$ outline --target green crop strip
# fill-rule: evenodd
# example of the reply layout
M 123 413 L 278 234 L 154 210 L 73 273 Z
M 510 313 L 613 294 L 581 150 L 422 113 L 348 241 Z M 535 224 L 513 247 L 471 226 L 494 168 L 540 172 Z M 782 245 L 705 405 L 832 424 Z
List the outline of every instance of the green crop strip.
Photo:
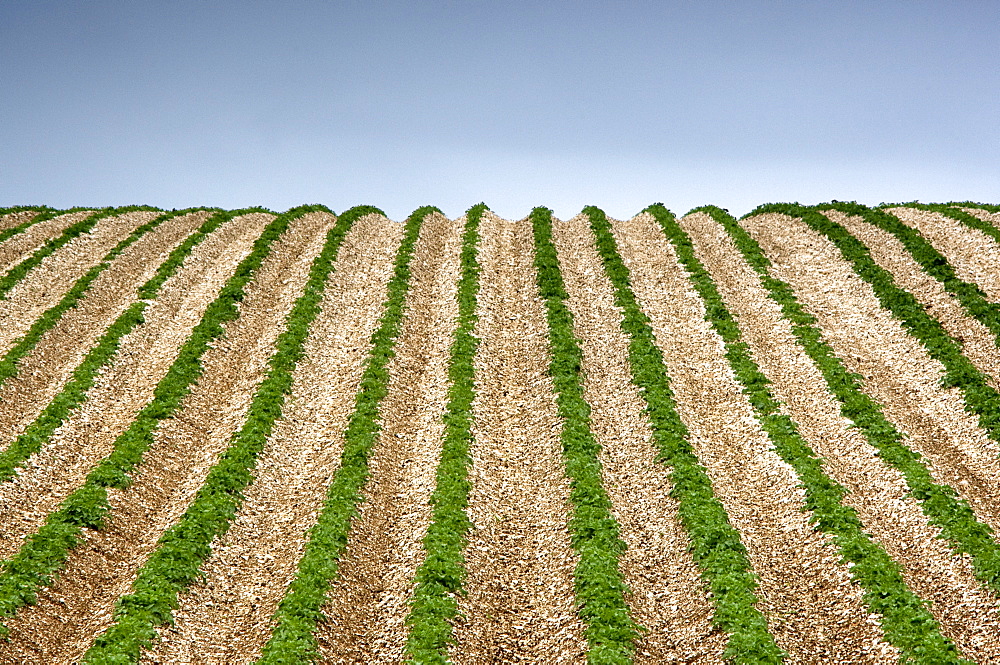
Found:
M 407 654 L 411 663 L 447 663 L 447 646 L 453 642 L 453 625 L 458 613 L 457 596 L 464 593 L 465 563 L 463 554 L 471 524 L 466 512 L 469 492 L 468 472 L 471 464 L 469 449 L 472 440 L 473 402 L 475 397 L 474 366 L 479 340 L 475 335 L 477 302 L 480 284 L 480 267 L 477 259 L 481 216 L 489 208 L 482 203 L 468 209 L 461 255 L 461 274 L 458 284 L 458 322 L 450 349 L 449 368 L 449 388 L 441 455 L 436 475 L 436 486 L 431 498 L 432 518 L 422 544 L 427 555 L 415 574 L 416 587 L 406 622 L 410 629 L 407 642 Z
M 557 395 L 558 412 L 563 421 L 561 437 L 567 474 L 570 480 L 570 499 L 574 508 L 569 524 L 571 542 L 580 557 L 575 572 L 575 589 L 588 640 L 588 662 L 606 664 L 631 663 L 639 628 L 631 617 L 624 597 L 628 590 L 619 568 L 619 557 L 627 546 L 621 538 L 618 524 L 611 512 L 611 503 L 603 486 L 601 473 L 600 448 L 590 429 L 590 407 L 584 398 L 582 372 L 583 352 L 573 332 L 573 316 L 565 301 L 569 298 L 562 278 L 556 249 L 553 243 L 551 210 L 538 206 L 531 214 L 534 236 L 537 283 L 540 295 L 544 299 L 552 353 L 549 370 Z
M 992 440 L 1000 442 L 1000 394 L 988 384 L 984 376 L 961 352 L 961 345 L 944 330 L 939 321 L 930 316 L 912 294 L 898 287 L 890 274 L 875 263 L 867 247 L 851 235 L 841 226 L 822 214 L 822 209 L 833 209 L 850 214 L 856 214 L 857 204 L 835 203 L 811 208 L 779 205 L 767 206 L 767 210 L 781 212 L 800 218 L 812 229 L 822 234 L 834 243 L 858 275 L 871 286 L 883 307 L 892 313 L 908 332 L 921 342 L 931 357 L 943 364 L 946 371 L 941 381 L 943 388 L 958 387 L 962 389 L 966 405 L 966 410 L 977 415 L 980 426 Z
M 198 579 L 200 566 L 211 556 L 213 540 L 225 533 L 242 505 L 244 489 L 252 482 L 257 461 L 282 413 L 287 396 L 293 391 L 295 367 L 303 357 L 311 327 L 321 310 L 320 306 L 329 277 L 334 272 L 337 256 L 344 239 L 358 218 L 380 210 L 367 206 L 358 206 L 343 213 L 328 233 L 321 253 L 313 260 L 305 287 L 285 319 L 285 328 L 276 340 L 267 375 L 256 390 L 245 422 L 207 476 L 191 504 L 179 521 L 161 536 L 156 549 L 138 575 L 131 592 L 117 603 L 113 625 L 97 639 L 86 655 L 84 663 L 133 663 L 139 660 L 142 649 L 151 645 L 157 634 L 156 627 L 170 623 L 180 595 Z M 312 205 L 291 209 L 282 216 L 288 219 L 311 212 L 331 212 L 323 206 Z
M 0 453 L 0 482 L 6 482 L 14 477 L 16 471 L 30 455 L 40 450 L 74 409 L 84 401 L 99 372 L 117 353 L 122 338 L 143 322 L 143 315 L 149 301 L 156 298 L 163 283 L 177 271 L 196 245 L 233 215 L 219 211 L 208 218 L 199 228 L 169 254 L 152 278 L 137 290 L 138 300 L 122 313 L 109 327 L 77 367 L 64 387 L 35 420 L 8 448 Z
M 10 269 L 0 280 L 0 299 L 5 299 L 10 290 L 31 270 L 39 264 L 48 256 L 77 237 L 90 232 L 100 219 L 124 214 L 136 211 L 158 211 L 158 209 L 148 206 L 128 206 L 119 208 L 105 208 L 69 226 L 58 236 L 49 240 L 29 257 Z
M 986 234 L 1000 244 L 1000 228 L 993 224 L 967 212 L 959 208 L 976 208 L 993 214 L 1000 213 L 1000 205 L 993 205 L 965 201 L 967 202 L 954 202 L 946 204 L 903 204 L 909 207 L 934 211 L 953 218 L 972 228 L 976 229 Z
M 623 312 L 622 329 L 630 338 L 629 359 L 635 384 L 642 390 L 653 431 L 653 439 L 661 460 L 670 466 L 672 487 L 670 494 L 678 503 L 680 518 L 690 538 L 692 555 L 713 597 L 716 607 L 714 623 L 729 635 L 725 656 L 736 663 L 781 663 L 785 656 L 768 631 L 765 617 L 756 607 L 756 581 L 738 533 L 729 522 L 725 509 L 714 495 L 711 481 L 688 441 L 689 432 L 678 415 L 664 360 L 647 316 L 641 310 L 630 285 L 630 272 L 621 257 L 605 213 L 590 205 L 583 210 L 589 217 L 606 273 L 614 286 L 616 304 Z
M 47 206 L 18 206 L 14 207 L 0 209 L 0 216 L 3 216 L 20 212 L 37 211 L 36 215 L 18 225 L 6 229 L 0 230 L 0 244 L 15 235 L 19 234 L 27 229 L 37 223 L 51 218 L 69 211 L 64 211 L 52 209 Z
M 23 606 L 35 602 L 37 589 L 50 583 L 52 574 L 64 564 L 71 549 L 79 542 L 83 528 L 99 529 L 109 508 L 107 488 L 125 489 L 130 481 L 129 473 L 139 464 L 161 421 L 172 416 L 201 374 L 201 358 L 212 342 L 224 333 L 223 324 L 236 318 L 239 313 L 238 304 L 244 296 L 244 288 L 269 252 L 274 241 L 288 227 L 288 216 L 278 216 L 262 231 L 249 255 L 243 259 L 192 332 L 164 377 L 157 383 L 152 401 L 138 413 L 128 429 L 115 440 L 111 453 L 89 473 L 84 484 L 65 499 L 59 509 L 49 515 L 39 531 L 29 538 L 14 557 L 4 562 L 0 574 L 0 618 L 10 616 Z M 266 211 L 261 208 L 227 214 L 232 215 Z
M 727 307 L 710 275 L 696 255 L 690 238 L 665 207 L 654 205 L 647 209 L 657 220 L 676 252 L 706 308 L 706 318 L 724 341 L 727 359 L 777 452 L 796 472 L 805 491 L 807 509 L 813 513 L 811 519 L 819 529 L 831 535 L 844 560 L 852 562 L 851 575 L 865 590 L 864 599 L 871 611 L 882 615 L 881 625 L 888 641 L 899 649 L 902 661 L 907 662 L 964 663 L 954 644 L 941 634 L 939 625 L 917 596 L 908 588 L 895 561 L 863 531 L 863 526 L 854 509 L 841 503 L 848 491 L 824 473 L 821 461 L 800 434 L 794 421 L 781 411 L 781 406 L 767 387 L 769 381 L 754 360 L 749 346 L 744 342 L 735 316 Z M 711 212 L 713 207 L 705 207 L 691 212 Z
M 432 212 L 440 212 L 437 208 L 426 206 L 415 210 L 406 221 L 404 235 L 395 260 L 394 274 L 388 285 L 388 298 L 378 327 L 371 339 L 372 348 L 362 377 L 360 389 L 344 435 L 344 447 L 340 466 L 330 487 L 317 523 L 311 530 L 297 573 L 274 617 L 277 625 L 258 662 L 267 663 L 305 662 L 320 657 L 313 633 L 320 618 L 328 589 L 338 573 L 339 559 L 347 543 L 351 523 L 363 498 L 361 493 L 369 475 L 369 456 L 381 430 L 379 406 L 387 391 L 389 376 L 387 366 L 394 354 L 393 349 L 401 328 L 411 272 L 409 266 L 424 218 Z
M 841 404 L 841 414 L 853 422 L 864 434 L 880 458 L 903 475 L 913 497 L 917 499 L 930 522 L 941 529 L 943 537 L 958 551 L 970 555 L 977 579 L 996 591 L 1000 590 L 1000 548 L 994 540 L 992 528 L 978 521 L 967 502 L 958 498 L 954 489 L 949 486 L 935 483 L 926 465 L 919 454 L 905 445 L 903 436 L 893 424 L 885 418 L 880 406 L 863 391 L 862 377 L 847 370 L 828 343 L 824 341 L 815 317 L 803 308 L 789 285 L 770 274 L 771 264 L 756 241 L 724 209 L 702 208 L 723 226 L 746 261 L 757 273 L 770 298 L 780 306 L 783 314 L 792 323 L 792 331 L 800 345 L 822 373 L 831 393 Z
M 865 221 L 897 238 L 926 273 L 940 282 L 945 290 L 952 294 L 962 305 L 966 312 L 989 329 L 1000 344 L 1000 306 L 989 302 L 979 287 L 959 279 L 946 258 L 915 230 L 887 211 L 880 209 L 873 209 L 856 203 L 846 204 L 836 204 L 837 210 L 862 217 Z M 954 218 L 958 215 L 974 217 L 960 211 L 954 211 L 946 206 L 936 206 L 917 204 L 903 204 L 915 209 L 941 213 Z
M 32 350 L 47 331 L 54 327 L 66 312 L 75 307 L 88 291 L 94 281 L 122 252 L 148 232 L 170 219 L 195 211 L 191 209 L 165 213 L 138 227 L 115 247 L 96 265 L 80 278 L 76 282 L 57 304 L 47 310 L 0 360 L 0 386 L 18 372 L 17 363 Z

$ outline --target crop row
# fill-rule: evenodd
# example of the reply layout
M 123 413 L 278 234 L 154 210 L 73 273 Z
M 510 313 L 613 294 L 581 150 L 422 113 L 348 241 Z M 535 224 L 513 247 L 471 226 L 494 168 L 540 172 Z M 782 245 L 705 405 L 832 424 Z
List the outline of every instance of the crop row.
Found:
M 127 595 L 116 605 L 112 627 L 94 642 L 85 662 L 136 662 L 171 620 L 179 598 L 199 577 L 199 571 L 240 508 L 258 458 L 279 419 L 343 239 L 359 217 L 382 211 L 361 205 L 342 214 L 329 232 L 271 354 L 267 376 L 255 391 L 248 415 L 180 520 L 164 534 Z M 757 576 L 679 410 L 668 366 L 605 213 L 589 206 L 584 212 L 627 337 L 631 379 L 643 398 L 655 448 L 666 469 L 692 555 L 711 598 L 714 624 L 728 636 L 725 658 L 737 663 L 776 663 L 787 659 L 760 608 Z M 768 386 L 768 381 L 687 232 L 661 203 L 648 207 L 703 305 L 706 319 L 724 344 L 726 359 L 776 452 L 798 475 L 815 528 L 829 535 L 863 593 L 869 611 L 878 615 L 886 641 L 912 662 L 966 662 L 921 598 L 909 588 L 899 566 L 867 532 L 856 511 L 844 502 L 849 490 L 834 480 Z M 545 308 L 550 377 L 560 418 L 563 459 L 570 484 L 571 516 L 566 526 L 577 557 L 574 595 L 586 632 L 590 663 L 630 663 L 644 632 L 629 610 L 630 589 L 618 563 L 625 548 L 602 478 L 600 447 L 590 429 L 590 407 L 584 397 L 583 358 L 552 233 L 551 210 L 537 207 L 531 214 L 536 291 Z M 240 314 L 239 302 L 275 242 L 297 216 L 328 209 L 304 205 L 274 217 L 196 325 L 147 404 L 114 443 L 113 450 L 8 561 L 0 563 L 0 620 L 12 617 L 49 585 L 87 529 L 102 529 L 110 510 L 108 490 L 126 488 L 161 422 L 176 415 L 202 372 L 202 357 Z M 482 203 L 466 213 L 457 296 L 458 312 L 450 351 L 448 401 L 430 523 L 410 605 L 407 653 L 412 662 L 446 662 L 459 612 L 457 598 L 467 592 L 464 548 L 471 525 L 468 515 L 478 314 L 480 220 L 487 208 Z M 387 392 L 390 360 L 405 317 L 413 254 L 425 217 L 440 210 L 423 206 L 406 220 L 385 302 L 346 429 L 342 457 L 293 579 L 273 618 L 275 627 L 259 661 L 269 663 L 306 662 L 320 657 L 314 635 L 369 478 L 369 457 L 381 433 L 380 405 Z M 900 472 L 927 518 L 957 554 L 968 556 L 977 579 L 1000 600 L 1000 548 L 995 534 L 950 485 L 935 481 L 929 465 L 835 352 L 791 285 L 777 278 L 766 253 L 739 221 L 720 208 L 708 206 L 691 211 L 709 215 L 725 232 L 792 327 L 797 342 L 821 372 L 827 389 L 882 461 Z M 823 211 L 851 214 L 899 239 L 912 258 L 1000 342 L 1000 309 L 976 284 L 960 279 L 946 257 L 918 232 L 884 209 L 838 202 L 814 207 L 771 203 L 748 214 L 781 213 L 799 220 L 833 243 L 887 311 L 946 369 L 941 385 L 960 389 L 966 408 L 989 438 L 1000 442 L 1000 398 L 990 379 L 963 355 L 962 346 L 919 301 L 873 260 L 867 247 Z M 0 452 L 0 482 L 9 482 L 86 398 L 100 372 L 114 359 L 123 338 L 142 324 L 144 311 L 198 243 L 227 221 L 262 208 L 213 213 L 175 249 L 136 294 L 136 301 L 107 328 L 48 406 L 8 448 Z M 86 298 L 91 285 L 131 243 L 187 210 L 164 213 L 135 229 L 83 275 L 0 359 L 0 384 L 18 373 L 18 365 L 69 310 Z M 67 227 L 0 278 L 0 299 L 57 249 L 93 229 L 99 219 L 146 207 L 103 209 Z M 1000 241 L 996 227 L 953 206 L 909 206 L 943 214 Z M 41 220 L 66 212 L 42 209 L 38 216 L 0 234 L 0 243 Z

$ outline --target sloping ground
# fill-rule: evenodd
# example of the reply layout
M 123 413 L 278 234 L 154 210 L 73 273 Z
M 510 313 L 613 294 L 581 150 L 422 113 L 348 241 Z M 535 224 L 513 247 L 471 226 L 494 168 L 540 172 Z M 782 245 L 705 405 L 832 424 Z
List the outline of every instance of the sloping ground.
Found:
M 286 211 L 0 210 L 1 297 L 0 460 L 0 663 L 665 663 L 1000 663 L 1000 239 L 1000 207 L 967 203 L 887 206 L 770 204 L 738 220 L 710 205 L 677 219 L 659 203 L 626 220 L 611 220 L 595 207 L 562 221 L 541 207 L 522 220 L 503 220 L 480 204 L 455 221 L 425 206 L 400 225 L 367 205 L 336 214 L 318 205 Z

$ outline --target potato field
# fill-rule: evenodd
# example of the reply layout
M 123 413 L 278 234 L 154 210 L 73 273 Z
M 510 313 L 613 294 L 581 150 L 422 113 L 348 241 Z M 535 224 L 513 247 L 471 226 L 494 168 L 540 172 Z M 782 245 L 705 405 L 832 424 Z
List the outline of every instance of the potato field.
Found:
M 975 203 L 866 205 L 836 202 L 821 205 L 767 204 L 739 219 L 708 205 L 679 217 L 658 203 L 623 221 L 592 207 L 565 221 L 542 206 L 520 221 L 501 219 L 481 203 L 456 220 L 425 206 L 400 223 L 367 205 L 336 213 L 318 204 L 278 213 L 264 209 L 0 208 L 0 663 L 642 663 L 1000 663 L 1000 206 Z

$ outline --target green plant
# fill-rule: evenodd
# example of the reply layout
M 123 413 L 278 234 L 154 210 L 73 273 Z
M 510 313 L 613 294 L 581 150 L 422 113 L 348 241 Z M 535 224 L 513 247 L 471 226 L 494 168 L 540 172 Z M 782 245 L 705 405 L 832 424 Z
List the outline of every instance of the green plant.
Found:
M 469 488 L 468 473 L 470 464 L 469 447 L 472 440 L 473 402 L 475 398 L 474 363 L 480 340 L 475 336 L 480 269 L 477 259 L 481 216 L 489 207 L 482 203 L 468 209 L 462 243 L 461 270 L 457 294 L 459 315 L 450 350 L 448 374 L 449 385 L 441 455 L 436 475 L 436 486 L 431 498 L 432 518 L 423 541 L 426 557 L 415 574 L 416 586 L 406 622 L 410 629 L 407 642 L 407 652 L 410 663 L 447 663 L 447 647 L 453 640 L 453 626 L 458 613 L 456 596 L 464 593 L 465 565 L 463 553 L 471 524 L 467 512 Z
M 711 481 L 688 441 L 689 432 L 679 416 L 662 354 L 655 342 L 655 337 L 648 318 L 641 310 L 630 285 L 630 274 L 620 255 L 607 218 L 600 209 L 589 205 L 583 211 L 588 215 L 605 271 L 614 287 L 616 304 L 623 312 L 622 329 L 630 339 L 629 358 L 635 384 L 640 388 L 645 399 L 660 460 L 670 467 L 671 496 L 678 501 L 679 516 L 691 540 L 691 552 L 712 595 L 716 608 L 713 622 L 730 636 L 725 655 L 735 663 L 782 663 L 785 655 L 778 647 L 768 629 L 765 617 L 757 608 L 757 583 L 738 533 L 730 523 L 725 509 L 714 494 Z

